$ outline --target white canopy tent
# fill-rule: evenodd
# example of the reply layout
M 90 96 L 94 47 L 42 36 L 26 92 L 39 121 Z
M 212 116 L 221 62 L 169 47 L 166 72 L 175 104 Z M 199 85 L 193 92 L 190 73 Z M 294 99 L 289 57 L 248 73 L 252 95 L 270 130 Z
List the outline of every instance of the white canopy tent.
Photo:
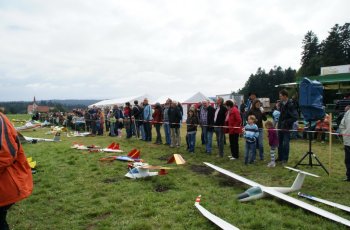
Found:
M 182 102 L 182 104 L 198 104 L 196 103 L 204 101 L 206 100 L 210 102 L 208 103 L 214 103 L 214 101 L 204 95 L 203 93 L 199 92 L 193 95 L 193 96 Z
M 88 106 L 90 108 L 94 106 L 101 108 L 110 107 L 115 106 L 113 105 L 123 106 L 126 102 L 130 102 L 131 105 L 133 105 L 135 100 L 138 100 L 140 104 L 144 99 L 144 98 L 148 98 L 150 104 L 154 104 L 158 102 L 161 104 L 164 104 L 168 98 L 172 99 L 174 102 L 174 100 L 181 103 L 183 107 L 183 117 L 184 121 L 187 117 L 187 115 L 188 107 L 192 105 L 192 104 L 196 104 L 205 100 L 207 100 L 211 103 L 214 103 L 214 101 L 205 96 L 202 92 L 198 92 L 197 93 L 191 96 L 192 95 L 188 93 L 182 94 L 177 94 L 162 96 L 157 98 L 149 95 L 147 94 L 135 96 L 116 98 L 114 99 L 104 100 Z
M 151 104 L 152 100 L 153 101 L 151 96 L 150 96 L 146 94 L 144 95 L 135 96 L 116 98 L 114 99 L 104 100 L 88 106 L 90 108 L 94 106 L 101 108 L 108 107 L 110 107 L 114 105 L 122 106 L 123 105 L 127 102 L 130 102 L 130 104 L 133 104 L 135 100 L 139 100 L 137 101 L 141 102 L 146 98 L 148 98 Z

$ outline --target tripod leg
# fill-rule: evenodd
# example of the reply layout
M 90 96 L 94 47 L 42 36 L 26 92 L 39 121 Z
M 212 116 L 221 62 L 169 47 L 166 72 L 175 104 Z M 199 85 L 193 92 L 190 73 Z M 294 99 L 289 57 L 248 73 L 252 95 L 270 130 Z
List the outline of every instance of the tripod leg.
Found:
M 298 168 L 296 167 L 301 164 L 301 163 L 309 154 L 309 152 L 305 153 L 305 155 L 301 158 L 302 159 L 298 161 L 298 162 L 294 167 L 294 168 Z
M 329 173 L 322 163 L 320 161 L 315 154 L 312 154 L 313 156 L 319 164 L 325 171 L 329 176 Z

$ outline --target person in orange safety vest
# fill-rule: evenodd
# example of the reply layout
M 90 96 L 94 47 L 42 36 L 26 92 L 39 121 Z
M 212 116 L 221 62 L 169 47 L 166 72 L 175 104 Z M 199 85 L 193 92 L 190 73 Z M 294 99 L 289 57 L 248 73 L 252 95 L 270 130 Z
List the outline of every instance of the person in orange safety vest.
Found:
M 13 204 L 27 197 L 32 193 L 33 187 L 32 173 L 19 140 L 17 132 L 6 116 L 0 112 L 0 229 L 3 230 L 9 229 L 6 219 L 7 211 Z

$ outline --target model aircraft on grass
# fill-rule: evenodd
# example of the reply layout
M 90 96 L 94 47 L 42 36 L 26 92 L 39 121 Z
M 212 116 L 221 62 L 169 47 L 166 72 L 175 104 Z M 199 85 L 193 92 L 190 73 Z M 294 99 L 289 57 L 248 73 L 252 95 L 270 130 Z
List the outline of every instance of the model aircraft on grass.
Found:
M 228 230 L 238 230 L 240 229 L 232 225 L 224 220 L 213 214 L 200 205 L 201 194 L 196 198 L 195 205 L 195 206 L 202 214 L 204 216 L 218 226 L 223 229 Z
M 67 131 L 67 137 L 83 137 L 92 136 L 92 133 L 88 132 L 82 132 L 74 131 L 76 132 L 71 132 L 69 135 Z
M 34 137 L 28 137 L 23 135 L 19 132 L 16 133 L 18 133 L 18 137 L 21 143 L 30 143 L 34 144 L 38 142 L 59 142 L 60 140 L 60 134 L 58 131 L 53 138 L 53 139 L 38 138 Z
M 124 151 L 120 149 L 120 147 L 119 143 L 116 143 L 114 142 L 112 143 L 106 148 L 100 150 L 104 152 L 117 153 L 122 152 Z
M 172 168 L 160 166 L 156 166 L 150 165 L 146 163 L 139 162 L 135 162 L 131 164 L 128 164 L 128 167 L 129 171 L 125 176 L 129 178 L 134 179 L 148 177 L 152 176 L 163 175 L 167 174 L 166 170 L 172 169 Z M 160 171 L 153 172 L 149 170 L 158 170 Z
M 296 191 L 300 189 L 303 183 L 305 176 L 308 175 L 317 177 L 319 176 L 292 168 L 286 167 L 291 170 L 298 172 L 298 174 L 292 186 L 290 187 L 267 187 L 250 180 L 239 175 L 209 163 L 205 162 L 203 163 L 219 172 L 251 186 L 253 186 L 245 192 L 239 195 L 238 198 L 241 201 L 248 201 L 258 199 L 270 195 L 278 198 L 295 205 L 314 213 L 324 217 L 343 224 L 350 227 L 350 221 L 346 219 L 324 210 L 304 202 L 284 194 L 291 192 Z
M 51 126 L 50 131 L 46 132 L 46 134 L 56 134 L 58 132 L 66 132 L 68 131 L 66 127 L 55 126 Z
M 82 144 L 77 143 L 73 143 L 73 147 L 72 145 L 71 148 L 79 150 L 87 150 L 90 152 L 102 152 L 117 153 L 124 152 L 124 151 L 120 149 L 120 147 L 119 143 L 117 143 L 113 142 L 113 143 L 108 146 L 109 147 L 103 148 L 102 148 L 99 146 L 94 145 L 86 146 Z
M 33 123 L 29 121 L 30 122 L 28 122 L 24 125 L 23 126 L 15 127 L 16 130 L 19 131 L 32 130 L 33 128 L 33 130 L 37 128 L 41 127 L 41 123 Z
M 79 150 L 99 150 L 100 148 L 100 146 L 92 145 L 86 146 L 82 144 L 77 143 L 73 143 L 73 147 L 72 145 L 71 148 Z
M 350 212 L 350 207 L 348 206 L 347 206 L 333 202 L 319 198 L 306 194 L 299 192 L 298 191 L 298 195 L 304 198 L 305 198 L 322 203 L 326 204 L 333 207 L 340 209 L 344 211 Z
M 98 159 L 101 161 L 111 161 L 118 160 L 122 161 L 137 162 L 141 162 L 144 160 L 140 159 L 140 151 L 136 149 L 134 149 L 130 151 L 127 156 L 109 156 L 102 158 Z

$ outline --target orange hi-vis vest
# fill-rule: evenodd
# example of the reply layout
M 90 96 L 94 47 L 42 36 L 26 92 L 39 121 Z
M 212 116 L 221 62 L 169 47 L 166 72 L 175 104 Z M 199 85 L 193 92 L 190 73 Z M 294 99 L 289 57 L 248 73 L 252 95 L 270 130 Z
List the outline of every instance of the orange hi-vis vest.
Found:
M 0 113 L 0 207 L 17 202 L 27 197 L 32 193 L 33 187 L 33 182 L 31 170 L 26 158 L 22 147 L 18 138 L 17 132 L 11 123 L 6 116 Z

